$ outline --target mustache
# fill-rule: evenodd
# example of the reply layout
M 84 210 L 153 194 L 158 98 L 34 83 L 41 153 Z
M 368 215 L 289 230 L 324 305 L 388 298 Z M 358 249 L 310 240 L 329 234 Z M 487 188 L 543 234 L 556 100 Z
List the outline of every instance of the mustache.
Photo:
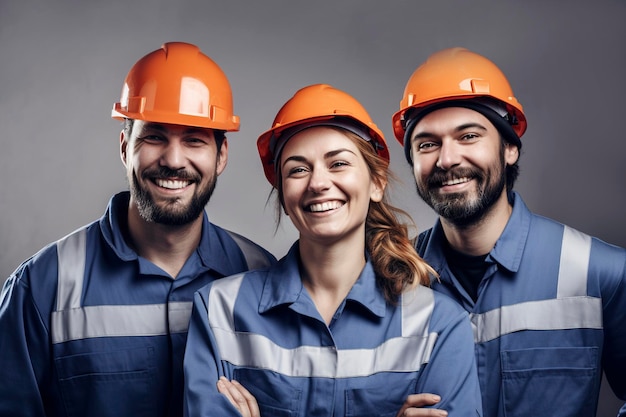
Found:
M 172 169 L 168 167 L 162 166 L 156 169 L 147 170 L 142 173 L 142 178 L 146 179 L 153 178 L 174 178 L 182 180 L 199 181 L 199 176 L 184 169 Z
M 428 186 L 435 187 L 441 186 L 444 182 L 449 181 L 455 179 L 467 177 L 468 178 L 475 178 L 482 179 L 482 173 L 478 170 L 473 168 L 467 167 L 461 167 L 448 170 L 443 170 L 439 168 L 435 168 L 428 178 L 427 181 Z

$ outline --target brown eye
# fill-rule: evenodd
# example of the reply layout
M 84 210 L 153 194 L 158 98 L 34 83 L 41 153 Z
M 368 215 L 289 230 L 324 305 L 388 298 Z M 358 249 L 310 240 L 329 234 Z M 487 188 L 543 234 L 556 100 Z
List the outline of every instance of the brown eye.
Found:
M 470 140 L 474 139 L 478 137 L 478 135 L 474 133 L 470 133 L 463 135 L 461 138 L 461 140 Z
M 289 168 L 290 169 L 286 170 L 287 176 L 298 176 L 307 172 L 307 170 L 305 167 L 301 166 L 295 166 L 297 167 Z
M 329 166 L 332 168 L 338 168 L 349 165 L 346 161 L 335 161 Z
M 417 149 L 420 151 L 424 151 L 426 152 L 434 149 L 437 145 L 437 143 L 433 142 L 422 142 L 417 145 Z
M 161 136 L 157 135 L 148 135 L 141 137 L 140 140 L 146 142 L 150 142 L 154 143 L 163 141 L 164 140 Z

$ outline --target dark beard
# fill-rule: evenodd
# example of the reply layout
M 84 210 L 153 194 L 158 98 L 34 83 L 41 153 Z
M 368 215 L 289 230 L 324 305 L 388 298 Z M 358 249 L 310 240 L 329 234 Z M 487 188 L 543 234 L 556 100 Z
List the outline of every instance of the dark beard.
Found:
M 147 189 L 141 187 L 135 175 L 133 174 L 130 186 L 131 195 L 136 202 L 140 215 L 145 221 L 174 226 L 178 226 L 187 224 L 197 219 L 203 212 L 206 205 L 209 201 L 216 186 L 217 173 L 215 173 L 211 182 L 202 190 L 194 194 L 189 204 L 185 207 L 176 207 L 179 203 L 177 198 L 172 198 L 165 207 L 160 206 L 156 204 Z M 144 181 L 150 181 L 150 178 L 176 178 L 186 180 L 199 181 L 198 176 L 193 176 L 183 171 L 172 170 L 166 167 L 161 167 L 160 169 L 147 172 L 143 174 Z
M 504 169 L 504 156 L 501 155 L 499 167 L 483 172 L 476 169 L 466 168 L 460 168 L 450 171 L 444 171 L 438 168 L 428 177 L 426 186 L 417 184 L 417 191 L 421 198 L 441 217 L 460 227 L 464 227 L 479 223 L 491 209 L 500 197 L 506 185 L 506 177 Z M 436 192 L 444 180 L 452 177 L 456 178 L 467 177 L 477 181 L 477 198 L 470 200 L 466 193 L 459 193 L 449 194 L 443 197 L 439 196 Z

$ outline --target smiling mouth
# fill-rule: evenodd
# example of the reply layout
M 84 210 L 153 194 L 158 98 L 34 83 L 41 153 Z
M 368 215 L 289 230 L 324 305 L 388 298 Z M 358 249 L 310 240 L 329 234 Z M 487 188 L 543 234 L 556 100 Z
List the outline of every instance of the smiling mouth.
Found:
M 443 181 L 441 185 L 444 186 L 450 186 L 465 183 L 471 181 L 471 177 L 462 177 L 460 178 L 455 178 Z
M 173 190 L 180 189 L 184 188 L 191 184 L 192 182 L 188 180 L 182 180 L 162 179 L 154 179 L 154 183 L 160 187 Z
M 343 206 L 345 202 L 337 201 L 330 201 L 332 202 L 328 202 L 312 204 L 307 207 L 307 211 L 314 212 L 324 212 L 334 210 L 339 208 Z

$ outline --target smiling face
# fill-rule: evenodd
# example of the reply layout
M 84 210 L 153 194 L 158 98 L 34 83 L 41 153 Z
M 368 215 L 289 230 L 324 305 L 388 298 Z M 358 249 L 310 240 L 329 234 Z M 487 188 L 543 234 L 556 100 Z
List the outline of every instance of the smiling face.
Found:
M 282 150 L 280 157 L 281 200 L 285 211 L 300 233 L 300 239 L 326 243 L 331 243 L 355 236 L 364 239 L 365 226 L 370 200 L 378 201 L 382 199 L 384 187 L 377 186 L 372 180 L 367 164 L 354 141 L 363 139 L 348 138 L 347 134 L 331 127 L 310 127 L 298 133 L 289 139 Z
M 199 218 L 208 202 L 215 187 L 217 178 L 226 166 L 227 158 L 227 144 L 225 140 L 218 152 L 213 130 L 208 129 L 168 124 L 154 123 L 135 120 L 130 132 L 121 132 L 121 156 L 127 170 L 127 176 L 131 193 L 131 204 L 136 206 L 140 215 L 145 221 L 169 225 L 181 225 L 189 223 Z
M 498 131 L 488 119 L 478 112 L 466 108 L 450 107 L 433 111 L 422 118 L 415 127 L 412 133 L 411 149 L 413 161 L 413 169 L 419 195 L 442 217 L 457 225 L 473 224 L 480 220 L 497 204 L 507 204 L 506 191 L 506 165 L 515 163 L 519 155 L 517 147 L 503 142 Z

